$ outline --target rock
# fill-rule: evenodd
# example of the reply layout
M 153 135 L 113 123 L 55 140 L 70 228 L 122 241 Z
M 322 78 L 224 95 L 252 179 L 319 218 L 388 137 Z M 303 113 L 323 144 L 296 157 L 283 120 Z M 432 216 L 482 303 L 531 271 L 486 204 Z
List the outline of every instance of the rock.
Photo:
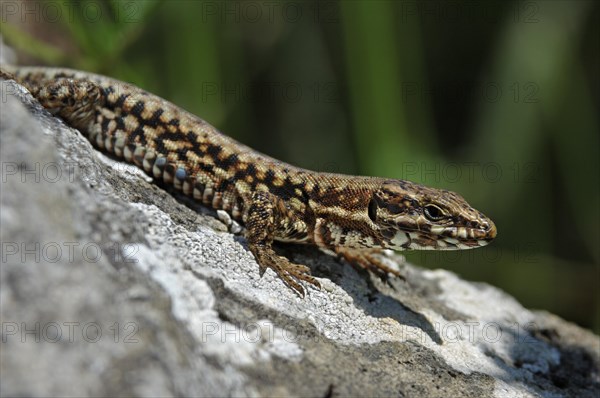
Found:
M 262 276 L 242 237 L 230 234 L 212 211 L 155 185 L 141 171 L 100 154 L 82 135 L 47 113 L 24 89 L 10 81 L 1 83 L 0 153 L 2 160 L 1 225 L 1 314 L 2 318 L 1 389 L 2 396 L 160 396 L 429 396 L 433 397 L 596 396 L 600 395 L 600 338 L 549 313 L 528 311 L 510 296 L 489 285 L 464 281 L 446 270 L 429 271 L 407 264 L 401 265 L 407 281 L 392 278 L 386 282 L 308 247 L 287 245 L 277 248 L 296 262 L 308 264 L 324 286 L 321 291 L 310 287 L 304 300 L 283 285 L 270 269 Z M 397 255 L 389 261 L 402 261 Z

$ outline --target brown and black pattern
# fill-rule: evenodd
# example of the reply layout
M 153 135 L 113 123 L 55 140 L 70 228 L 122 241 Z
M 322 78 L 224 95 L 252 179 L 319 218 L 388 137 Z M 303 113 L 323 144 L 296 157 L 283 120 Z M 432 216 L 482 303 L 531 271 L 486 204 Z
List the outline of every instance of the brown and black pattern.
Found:
M 430 188 L 409 181 L 319 173 L 295 167 L 266 156 L 222 134 L 206 122 L 166 101 L 130 84 L 94 74 L 66 69 L 36 68 L 1 66 L 0 73 L 1 78 L 13 78 L 25 86 L 42 105 L 80 131 L 98 148 L 136 165 L 155 178 L 173 186 L 207 206 L 228 212 L 233 218 L 245 224 L 249 248 L 263 271 L 267 268 L 274 270 L 286 284 L 303 296 L 304 290 L 299 281 L 319 286 L 306 266 L 293 263 L 273 252 L 272 240 L 308 243 L 369 269 L 376 269 L 384 273 L 399 274 L 376 258 L 381 249 L 405 250 L 412 249 L 450 250 L 483 246 L 496 237 L 496 229 L 492 221 L 469 205 L 462 197 L 452 192 Z

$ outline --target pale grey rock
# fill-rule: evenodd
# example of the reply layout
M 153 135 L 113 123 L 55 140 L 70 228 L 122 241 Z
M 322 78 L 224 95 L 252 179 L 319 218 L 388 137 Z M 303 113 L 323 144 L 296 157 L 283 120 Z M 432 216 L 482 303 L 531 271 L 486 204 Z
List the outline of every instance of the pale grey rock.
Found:
M 4 43 L 2 35 L 0 33 L 0 64 L 10 64 L 15 62 L 16 60 L 16 55 L 15 51 Z M 5 22 L 4 20 L 3 23 Z
M 598 396 L 600 389 L 599 337 L 547 313 L 529 311 L 505 293 L 487 284 L 467 282 L 444 270 L 429 271 L 407 264 L 401 266 L 408 281 L 383 281 L 307 247 L 289 245 L 278 248 L 295 261 L 309 265 L 324 287 L 321 291 L 309 287 L 306 299 L 299 298 L 269 270 L 262 276 L 242 237 L 230 234 L 213 212 L 154 185 L 137 168 L 114 161 L 94 150 L 81 134 L 49 115 L 17 84 L 2 81 L 0 119 L 0 154 L 2 161 L 0 231 L 2 238 L 1 290 L 2 342 L 1 361 L 1 396 L 175 396 L 403 396 L 542 397 Z

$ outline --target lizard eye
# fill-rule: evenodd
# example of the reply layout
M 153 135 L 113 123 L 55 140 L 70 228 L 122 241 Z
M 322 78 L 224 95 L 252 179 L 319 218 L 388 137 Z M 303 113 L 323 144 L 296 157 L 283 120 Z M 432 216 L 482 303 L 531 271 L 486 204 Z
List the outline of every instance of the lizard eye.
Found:
M 429 220 L 433 222 L 436 222 L 444 219 L 445 218 L 445 214 L 443 210 L 439 207 L 435 205 L 431 204 L 427 204 L 429 205 L 424 206 L 423 210 L 425 217 Z
M 368 215 L 370 219 L 374 222 L 376 222 L 376 218 L 377 204 L 375 200 L 373 199 L 369 202 L 368 209 Z

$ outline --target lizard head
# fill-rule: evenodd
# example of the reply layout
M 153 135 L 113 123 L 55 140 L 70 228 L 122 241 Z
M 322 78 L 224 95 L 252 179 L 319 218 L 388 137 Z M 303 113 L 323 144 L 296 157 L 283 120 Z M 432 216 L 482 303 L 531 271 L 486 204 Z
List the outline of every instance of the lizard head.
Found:
M 496 235 L 496 227 L 490 219 L 472 207 L 459 195 L 450 191 L 431 188 L 407 181 L 399 180 L 385 180 L 374 193 L 368 205 L 368 215 L 372 222 L 378 226 L 382 241 L 388 248 L 398 250 L 414 249 L 427 250 L 449 250 L 473 248 L 483 246 L 492 241 Z

